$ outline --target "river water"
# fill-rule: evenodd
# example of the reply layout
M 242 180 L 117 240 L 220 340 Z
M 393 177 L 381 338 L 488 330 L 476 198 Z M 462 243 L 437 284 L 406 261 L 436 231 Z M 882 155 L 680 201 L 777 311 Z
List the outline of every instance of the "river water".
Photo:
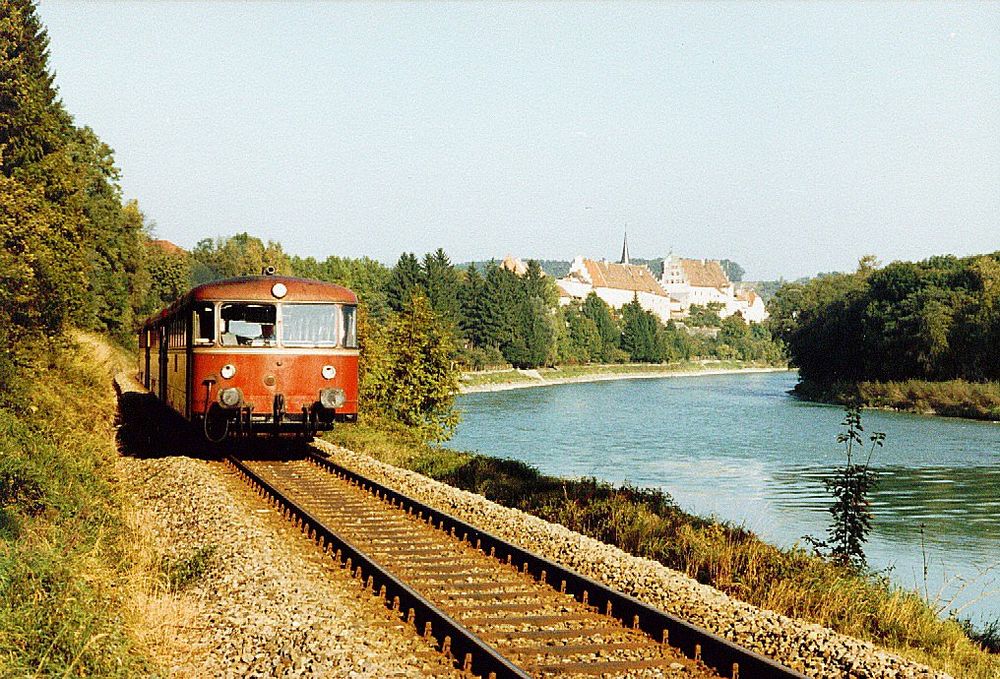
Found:
M 796 384 L 796 373 L 782 372 L 607 381 L 464 395 L 458 400 L 463 419 L 449 447 L 526 461 L 546 473 L 570 477 L 594 476 L 603 480 L 663 488 L 687 511 L 745 525 L 770 542 L 789 546 L 807 535 L 825 537 L 830 499 L 821 481 L 832 467 L 845 462 L 843 448 L 835 442 L 843 416 L 842 408 L 799 401 L 786 394 Z M 865 411 L 863 419 L 865 430 L 886 432 L 885 445 L 874 453 L 873 466 L 882 476 L 873 498 L 875 525 L 866 550 L 871 567 L 888 570 L 893 580 L 926 596 L 944 611 L 953 610 L 979 624 L 1000 618 L 1000 425 L 959 419 Z

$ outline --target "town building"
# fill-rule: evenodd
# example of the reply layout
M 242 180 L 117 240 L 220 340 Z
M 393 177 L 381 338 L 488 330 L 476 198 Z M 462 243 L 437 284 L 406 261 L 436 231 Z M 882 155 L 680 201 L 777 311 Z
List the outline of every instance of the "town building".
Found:
M 661 276 L 659 280 L 660 286 L 679 304 L 679 317 L 686 317 L 692 305 L 707 306 L 711 304 L 719 304 L 719 315 L 723 318 L 738 314 L 747 322 L 761 323 L 768 316 L 762 299 L 752 291 L 742 291 L 738 293 L 726 274 L 719 261 L 715 260 L 679 258 L 671 253 L 664 259 Z
M 573 260 L 568 275 L 556 281 L 559 292 L 560 304 L 567 305 L 575 301 L 583 301 L 592 291 L 612 308 L 619 309 L 637 298 L 642 307 L 658 316 L 662 321 L 667 322 L 676 314 L 680 314 L 680 308 L 662 288 L 649 268 L 644 265 L 634 265 L 630 263 L 626 236 L 623 246 L 621 261 L 617 263 L 587 259 L 580 255 Z
M 738 314 L 747 322 L 760 323 L 768 317 L 763 301 L 753 290 L 737 291 L 718 260 L 692 259 L 681 258 L 671 254 L 664 259 L 660 277 L 656 277 L 646 265 L 631 265 L 626 235 L 623 244 L 620 261 L 616 263 L 588 259 L 578 255 L 573 261 L 567 276 L 556 281 L 561 306 L 585 299 L 592 291 L 610 306 L 617 309 L 637 299 L 642 307 L 658 316 L 663 321 L 682 320 L 688 316 L 692 305 L 707 306 L 716 303 L 721 318 Z

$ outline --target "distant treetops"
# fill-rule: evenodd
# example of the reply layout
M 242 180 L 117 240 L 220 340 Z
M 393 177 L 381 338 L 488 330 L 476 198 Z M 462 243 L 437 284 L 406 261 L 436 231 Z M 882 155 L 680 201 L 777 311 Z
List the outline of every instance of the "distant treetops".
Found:
M 962 379 L 975 382 L 1000 381 L 1000 252 L 970 257 L 937 256 L 920 262 L 895 262 L 878 269 L 873 257 L 864 257 L 855 273 L 823 275 L 804 283 L 788 283 L 779 289 L 769 306 L 771 331 L 786 344 L 793 364 L 799 367 L 801 379 L 823 385 L 868 381 L 937 380 Z

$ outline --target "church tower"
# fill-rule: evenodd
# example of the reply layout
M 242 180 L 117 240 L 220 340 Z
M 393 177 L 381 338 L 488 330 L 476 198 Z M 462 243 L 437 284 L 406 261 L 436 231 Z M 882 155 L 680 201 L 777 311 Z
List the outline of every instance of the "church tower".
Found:
M 620 263 L 623 264 L 630 264 L 629 252 L 627 242 L 627 227 L 624 236 L 622 253 Z

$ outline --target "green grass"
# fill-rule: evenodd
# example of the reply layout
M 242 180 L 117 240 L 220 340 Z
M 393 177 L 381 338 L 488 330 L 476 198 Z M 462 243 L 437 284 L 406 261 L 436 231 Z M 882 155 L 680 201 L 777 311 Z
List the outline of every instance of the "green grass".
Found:
M 113 480 L 116 451 L 114 440 L 115 397 L 110 387 L 109 365 L 119 359 L 106 349 L 100 364 L 89 350 L 52 346 L 38 372 L 31 376 L 27 398 L 0 410 L 0 676 L 85 676 L 128 677 L 149 674 L 153 669 L 128 635 L 126 591 L 129 585 L 134 544 L 123 517 L 124 499 Z
M 1000 421 L 1000 383 L 993 382 L 979 383 L 957 380 L 940 381 L 909 380 L 889 382 L 862 382 L 856 385 L 841 383 L 825 386 L 807 382 L 803 382 L 796 386 L 795 393 L 806 399 L 828 402 L 843 403 L 859 402 L 866 407 L 890 409 L 916 413 L 968 418 L 991 421 Z
M 754 605 L 826 625 L 843 633 L 874 641 L 905 656 L 958 676 L 996 679 L 1000 674 L 1000 657 L 988 653 L 974 643 L 959 622 L 941 620 L 917 594 L 892 586 L 886 579 L 838 567 L 800 549 L 783 550 L 766 543 L 744 529 L 694 516 L 680 510 L 668 495 L 656 490 L 612 485 L 591 479 L 569 480 L 544 475 L 525 463 L 428 446 L 404 429 L 362 424 L 356 427 L 342 427 L 327 435 L 329 439 L 346 447 L 482 495 L 505 506 L 518 508 L 644 557 L 651 558 Z
M 593 377 L 627 376 L 652 374 L 662 374 L 666 375 L 679 372 L 689 372 L 754 368 L 785 367 L 785 364 L 732 360 L 703 360 L 701 361 L 685 361 L 662 364 L 625 363 L 619 364 L 568 365 L 536 369 L 539 376 L 545 380 L 571 379 Z M 474 387 L 507 384 L 530 383 L 539 382 L 536 378 L 514 369 L 464 373 L 460 383 L 464 387 Z

